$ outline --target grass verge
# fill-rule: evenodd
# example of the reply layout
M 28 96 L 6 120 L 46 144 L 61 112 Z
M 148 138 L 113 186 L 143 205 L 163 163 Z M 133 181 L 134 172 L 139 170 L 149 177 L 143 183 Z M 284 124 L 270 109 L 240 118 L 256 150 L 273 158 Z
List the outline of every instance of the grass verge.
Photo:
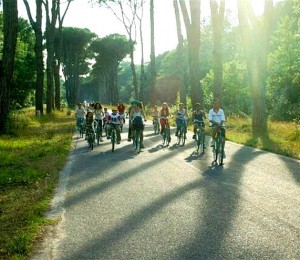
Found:
M 33 109 L 29 109 L 11 115 L 9 129 L 9 135 L 4 136 L 0 136 L 0 234 L 0 259 L 25 259 L 31 253 L 33 242 L 38 236 L 45 225 L 52 224 L 42 216 L 48 209 L 54 190 L 59 179 L 59 173 L 65 165 L 68 153 L 71 147 L 72 135 L 74 128 L 74 118 L 66 115 L 62 112 L 56 112 L 51 115 L 47 115 L 39 117 L 35 117 Z

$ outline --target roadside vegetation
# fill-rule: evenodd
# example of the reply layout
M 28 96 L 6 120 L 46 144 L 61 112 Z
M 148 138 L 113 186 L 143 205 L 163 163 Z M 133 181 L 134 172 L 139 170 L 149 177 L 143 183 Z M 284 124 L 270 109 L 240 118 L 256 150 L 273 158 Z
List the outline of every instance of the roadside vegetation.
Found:
M 0 259 L 26 259 L 32 252 L 34 243 L 39 237 L 46 226 L 54 223 L 44 218 L 44 214 L 48 209 L 59 178 L 59 172 L 63 169 L 69 152 L 71 148 L 72 136 L 74 129 L 74 116 L 64 112 L 55 112 L 54 114 L 36 117 L 34 109 L 27 109 L 11 114 L 8 134 L 0 136 L 0 235 Z M 251 135 L 251 118 L 229 116 L 227 122 L 227 140 L 300 159 L 300 123 L 269 121 L 269 136 L 264 139 L 256 138 Z
M 71 147 L 72 135 L 74 128 L 74 117 L 66 116 L 66 112 L 56 112 L 50 115 L 38 117 L 34 117 L 35 111 L 32 109 L 28 109 L 17 112 L 11 114 L 8 127 L 8 134 L 0 136 L 0 250 L 0 259 L 25 259 L 30 253 L 32 249 L 33 241 L 37 239 L 43 227 L 51 223 L 43 217 L 49 207 L 49 203 L 52 197 L 59 178 L 59 173 L 65 165 L 67 156 Z

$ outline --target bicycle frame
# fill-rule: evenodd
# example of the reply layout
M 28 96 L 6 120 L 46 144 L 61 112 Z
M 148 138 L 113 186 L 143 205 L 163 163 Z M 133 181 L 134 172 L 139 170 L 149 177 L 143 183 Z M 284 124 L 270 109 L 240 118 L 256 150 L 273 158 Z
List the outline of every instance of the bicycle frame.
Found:
M 185 124 L 183 120 L 181 120 L 181 125 L 178 132 L 177 141 L 178 145 L 182 144 L 183 145 L 185 144 L 186 134 L 186 128 Z
M 154 134 L 159 134 L 160 128 L 159 123 L 158 119 L 159 120 L 158 118 L 153 118 L 153 122 Z
M 99 122 L 97 122 L 96 127 L 96 134 L 97 144 L 99 145 L 101 135 L 100 126 Z
M 225 140 L 225 136 L 222 135 L 222 127 L 220 127 L 217 132 L 216 134 L 215 143 L 215 147 L 213 151 L 214 153 L 214 162 L 218 163 L 219 165 L 223 165 L 224 154 Z
M 163 134 L 163 147 L 164 145 L 168 146 L 170 141 L 170 128 L 169 123 L 167 118 L 163 118 L 165 121 L 164 129 Z
M 202 147 L 202 154 L 204 154 L 205 150 L 205 134 L 204 123 L 205 122 L 196 120 L 195 123 L 199 124 L 198 125 L 196 135 L 195 143 L 196 147 L 196 151 L 199 152 L 200 146 Z
M 79 137 L 82 138 L 84 133 L 84 118 L 79 118 L 77 122 L 77 126 L 79 131 Z
M 141 139 L 140 141 L 141 131 L 143 130 L 135 129 L 133 131 L 133 139 L 132 137 L 134 148 L 135 146 L 135 151 L 138 153 L 140 153 L 141 147 Z
M 111 134 L 111 140 L 112 148 L 112 152 L 114 152 L 115 148 L 116 141 L 117 135 L 116 134 L 116 130 L 114 126 L 110 126 L 112 127 Z
M 89 147 L 92 151 L 94 146 L 95 136 L 94 130 L 92 127 L 91 129 L 87 129 L 86 133 L 87 137 L 87 141 L 89 145 Z

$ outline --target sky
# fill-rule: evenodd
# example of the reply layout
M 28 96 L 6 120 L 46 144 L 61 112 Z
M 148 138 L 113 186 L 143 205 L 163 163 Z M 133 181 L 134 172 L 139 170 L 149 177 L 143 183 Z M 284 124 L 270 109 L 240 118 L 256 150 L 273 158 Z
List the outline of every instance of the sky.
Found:
M 90 4 L 88 0 L 74 0 L 71 4 L 66 16 L 63 26 L 68 27 L 88 28 L 91 32 L 95 33 L 100 37 L 104 37 L 110 34 L 117 33 L 127 35 L 124 26 L 114 15 L 111 11 L 105 8 Z M 156 55 L 162 54 L 166 51 L 175 49 L 177 44 L 177 37 L 176 24 L 173 4 L 173 0 L 154 0 L 155 20 L 155 49 Z M 149 5 L 148 0 L 144 10 L 143 36 L 144 40 L 144 55 L 145 61 L 150 61 L 150 44 Z M 18 0 L 19 16 L 28 19 L 23 0 Z M 210 12 L 209 5 L 209 0 L 202 0 L 202 16 L 208 16 Z M 261 13 L 263 6 L 263 0 L 252 0 L 254 9 L 257 13 Z M 226 0 L 227 9 L 236 10 L 236 0 Z M 136 62 L 140 64 L 141 54 L 140 43 L 136 47 L 135 58 Z M 33 11 L 35 10 L 35 0 L 29 0 L 29 3 Z

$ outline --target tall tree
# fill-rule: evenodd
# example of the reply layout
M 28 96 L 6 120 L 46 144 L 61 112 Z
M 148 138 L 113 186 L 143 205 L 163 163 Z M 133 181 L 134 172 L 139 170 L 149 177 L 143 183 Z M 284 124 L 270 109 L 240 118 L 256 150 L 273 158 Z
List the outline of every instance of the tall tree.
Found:
M 214 91 L 213 96 L 221 101 L 222 96 L 223 76 L 223 50 L 222 39 L 224 28 L 225 1 L 226 0 L 221 0 L 219 6 L 217 0 L 210 0 L 211 14 L 212 27 L 213 35 L 213 61 L 214 83 Z
M 35 104 L 36 111 L 39 111 L 39 113 L 43 114 L 44 86 L 44 74 L 43 47 L 43 43 L 42 20 L 42 6 L 43 0 L 36 0 L 36 19 L 34 22 L 32 15 L 30 7 L 27 0 L 23 0 L 23 1 L 25 5 L 28 17 L 31 25 L 34 31 L 36 40 L 35 43 L 35 49 L 34 47 L 36 58 L 36 66 L 37 76 L 36 81 Z
M 141 10 L 144 0 L 95 0 L 100 4 L 104 4 L 107 8 L 111 10 L 117 19 L 123 24 L 128 36 L 129 40 L 131 43 L 131 48 L 130 57 L 132 73 L 132 83 L 134 90 L 134 96 L 138 99 L 140 94 L 139 91 L 135 62 L 134 61 L 134 48 L 136 40 L 136 32 L 135 28 L 137 15 L 137 12 Z M 115 4 L 119 9 L 119 11 L 113 8 L 113 6 L 109 4 L 109 2 Z
M 176 21 L 177 35 L 178 40 L 177 49 L 177 64 L 176 62 L 177 75 L 179 75 L 181 83 L 180 90 L 180 97 L 182 103 L 183 101 L 185 108 L 186 106 L 186 93 L 187 95 L 186 87 L 187 85 L 185 80 L 186 76 L 186 70 L 184 66 L 183 59 L 184 61 L 184 39 L 182 34 L 181 25 L 180 15 L 179 11 L 178 0 L 173 0 L 173 3 Z
M 151 43 L 150 62 L 150 75 L 151 73 L 150 80 L 150 87 L 151 93 L 150 100 L 152 104 L 156 104 L 157 100 L 156 78 L 157 77 L 156 68 L 155 48 L 155 28 L 154 23 L 155 25 L 155 21 L 154 14 L 155 16 L 154 7 L 154 0 L 150 0 L 150 27 L 151 33 L 150 38 L 151 36 Z
M 46 71 L 47 79 L 47 96 L 46 102 L 47 106 L 46 109 L 48 114 L 52 112 L 52 110 L 54 107 L 54 70 L 53 72 L 54 64 L 54 48 L 55 30 L 55 26 L 57 21 L 59 6 L 59 0 L 51 0 L 52 1 L 51 5 L 49 4 L 49 0 L 44 0 L 44 4 L 46 12 L 46 29 L 45 33 L 46 39 L 47 59 L 46 63 L 47 63 Z
M 63 44 L 62 65 L 62 69 L 64 76 L 65 80 L 66 94 L 66 99 L 69 107 L 74 107 L 78 101 L 78 92 L 80 84 L 80 75 L 84 75 L 88 73 L 88 68 L 86 60 L 92 57 L 87 50 L 89 45 L 96 35 L 87 29 L 83 29 L 68 27 L 64 27 L 62 32 L 63 34 Z
M 18 16 L 18 9 L 17 0 L 3 0 L 3 30 L 4 38 L 2 54 L 3 53 L 2 61 L 0 64 L 0 132 L 4 132 L 6 125 L 10 109 L 10 94 L 14 68 L 14 61 L 16 48 L 17 38 Z
M 96 63 L 93 68 L 94 70 L 93 74 L 99 74 L 105 77 L 105 80 L 101 82 L 107 81 L 107 86 L 106 90 L 109 103 L 114 104 L 119 98 L 119 93 L 117 81 L 118 77 L 118 70 L 120 62 L 131 52 L 130 48 L 131 44 L 124 35 L 113 34 L 105 37 L 101 39 L 95 40 L 91 45 L 92 51 L 96 53 Z
M 55 40 L 54 59 L 54 69 L 53 67 L 54 75 L 55 95 L 55 108 L 59 110 L 60 110 L 61 103 L 60 88 L 60 70 L 61 66 L 62 50 L 62 43 L 63 39 L 62 38 L 62 34 L 63 22 L 68 10 L 70 5 L 73 0 L 67 0 L 67 5 L 62 15 L 61 12 L 61 4 L 60 0 L 59 0 L 57 14 L 58 12 L 58 28 L 57 28 L 55 36 L 56 36 Z
M 186 4 L 185 0 L 179 0 L 187 35 L 188 48 L 189 58 L 189 66 L 191 85 L 191 97 L 193 108 L 197 102 L 203 103 L 204 100 L 202 87 L 200 83 L 200 13 L 201 10 L 200 5 L 201 0 L 189 0 L 190 16 Z
M 267 71 L 267 58 L 269 43 L 269 39 L 271 34 L 271 30 L 273 7 L 273 0 L 265 0 L 264 13 L 261 19 L 258 19 L 255 15 L 251 6 L 250 0 L 238 0 L 238 17 L 246 59 L 247 67 L 249 75 L 253 106 L 252 117 L 252 125 L 253 135 L 260 136 L 267 134 L 267 122 L 265 102 L 265 91 Z
M 146 79 L 145 71 L 144 58 L 144 48 L 143 31 L 142 27 L 143 23 L 143 19 L 144 7 L 145 0 L 144 0 L 142 1 L 141 2 L 141 12 L 136 14 L 137 18 L 139 22 L 138 27 L 139 25 L 139 32 L 141 47 L 141 56 L 140 75 L 140 99 L 144 101 L 144 94 Z

